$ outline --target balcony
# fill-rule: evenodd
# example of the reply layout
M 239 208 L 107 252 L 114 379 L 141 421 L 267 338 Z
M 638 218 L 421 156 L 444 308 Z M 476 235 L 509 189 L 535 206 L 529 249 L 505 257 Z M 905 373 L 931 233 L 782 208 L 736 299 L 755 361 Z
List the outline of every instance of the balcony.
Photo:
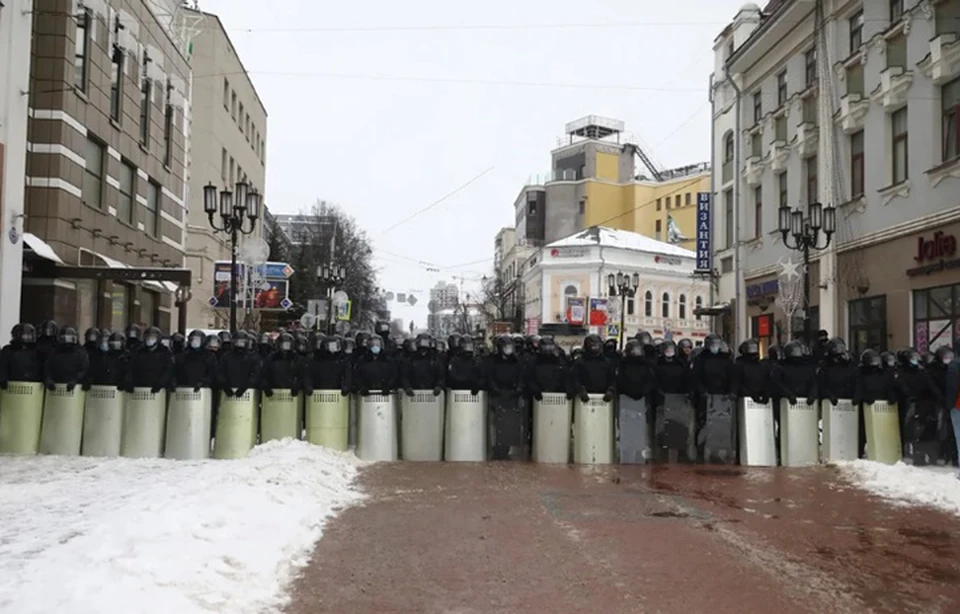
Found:
M 743 171 L 743 176 L 749 186 L 754 187 L 760 185 L 764 168 L 764 164 L 760 156 L 751 156 L 746 159 Z
M 777 140 L 771 143 L 768 156 L 771 169 L 775 172 L 779 172 L 786 169 L 786 165 L 790 155 L 790 149 L 785 140 Z
M 869 107 L 869 101 L 859 94 L 847 94 L 841 98 L 838 118 L 842 131 L 846 134 L 852 134 L 864 128 L 864 120 Z
M 881 72 L 881 83 L 872 94 L 873 99 L 881 103 L 886 111 L 896 110 L 907 103 L 907 93 L 913 81 L 913 71 L 904 71 L 903 67 L 893 66 L 885 69 Z
M 939 86 L 960 76 L 960 43 L 957 33 L 942 33 L 930 41 L 930 53 L 917 64 L 917 68 L 925 75 L 931 78 L 935 85 Z
M 816 154 L 818 149 L 818 143 L 819 131 L 817 126 L 811 122 L 803 122 L 798 126 L 796 135 L 792 145 L 800 157 L 808 157 Z

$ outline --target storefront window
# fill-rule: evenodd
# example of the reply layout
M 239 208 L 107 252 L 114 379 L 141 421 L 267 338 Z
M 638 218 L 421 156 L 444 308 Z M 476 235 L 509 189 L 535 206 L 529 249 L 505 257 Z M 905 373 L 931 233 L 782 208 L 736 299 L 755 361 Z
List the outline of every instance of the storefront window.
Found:
M 849 339 L 848 344 L 852 357 L 856 360 L 865 349 L 872 349 L 883 352 L 887 350 L 886 309 L 886 296 L 878 296 L 848 302 Z
M 928 351 L 933 352 L 943 345 L 952 346 L 954 338 L 960 335 L 960 284 L 915 291 L 913 316 L 914 346 L 920 352 Z

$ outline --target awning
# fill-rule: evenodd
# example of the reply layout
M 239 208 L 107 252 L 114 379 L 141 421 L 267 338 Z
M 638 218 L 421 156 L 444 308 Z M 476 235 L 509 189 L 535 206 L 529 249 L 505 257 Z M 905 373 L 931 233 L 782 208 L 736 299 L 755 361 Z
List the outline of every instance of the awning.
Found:
M 25 245 L 31 249 L 36 255 L 45 259 L 58 263 L 63 264 L 62 260 L 48 244 L 38 237 L 30 233 L 24 233 L 22 237 Z
M 706 307 L 694 308 L 694 314 L 698 316 L 717 316 L 722 315 L 731 311 L 731 306 L 729 302 L 723 302 Z
M 175 292 L 177 288 L 177 284 L 171 282 L 161 281 L 146 280 L 141 283 L 145 286 L 161 292 Z M 97 252 L 90 251 L 91 254 L 100 259 L 110 268 L 115 269 L 127 269 L 136 268 L 106 256 Z

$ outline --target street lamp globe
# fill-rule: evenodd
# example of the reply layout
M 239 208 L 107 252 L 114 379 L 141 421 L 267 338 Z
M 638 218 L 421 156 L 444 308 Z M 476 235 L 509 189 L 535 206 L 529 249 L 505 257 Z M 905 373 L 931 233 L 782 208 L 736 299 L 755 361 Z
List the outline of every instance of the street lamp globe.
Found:
M 212 183 L 208 183 L 203 189 L 203 200 L 204 212 L 211 217 L 217 213 L 218 207 L 218 188 Z
M 778 229 L 785 239 L 790 232 L 791 226 L 791 208 L 785 204 L 779 207 L 778 214 Z
M 228 190 L 222 190 L 220 193 L 220 214 L 223 219 L 226 220 L 230 218 L 232 214 L 232 193 Z
M 639 286 L 640 281 L 639 279 L 639 275 L 637 272 L 633 272 L 631 282 L 632 288 L 635 292 Z
M 242 217 L 247 205 L 247 197 L 249 190 L 249 185 L 246 181 L 240 180 L 235 185 L 235 193 L 234 208 L 236 209 L 238 217 Z
M 252 221 L 256 221 L 259 217 L 260 213 L 261 195 L 257 190 L 253 190 L 247 193 L 246 204 L 247 202 L 246 211 L 247 217 Z

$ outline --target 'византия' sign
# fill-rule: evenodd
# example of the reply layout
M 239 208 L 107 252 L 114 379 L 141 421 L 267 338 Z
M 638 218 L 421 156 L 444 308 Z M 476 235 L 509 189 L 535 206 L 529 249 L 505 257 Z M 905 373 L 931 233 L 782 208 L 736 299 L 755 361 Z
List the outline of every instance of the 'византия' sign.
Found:
M 711 195 L 707 192 L 699 192 L 697 196 L 696 227 L 696 272 L 712 272 L 712 244 L 711 221 Z

